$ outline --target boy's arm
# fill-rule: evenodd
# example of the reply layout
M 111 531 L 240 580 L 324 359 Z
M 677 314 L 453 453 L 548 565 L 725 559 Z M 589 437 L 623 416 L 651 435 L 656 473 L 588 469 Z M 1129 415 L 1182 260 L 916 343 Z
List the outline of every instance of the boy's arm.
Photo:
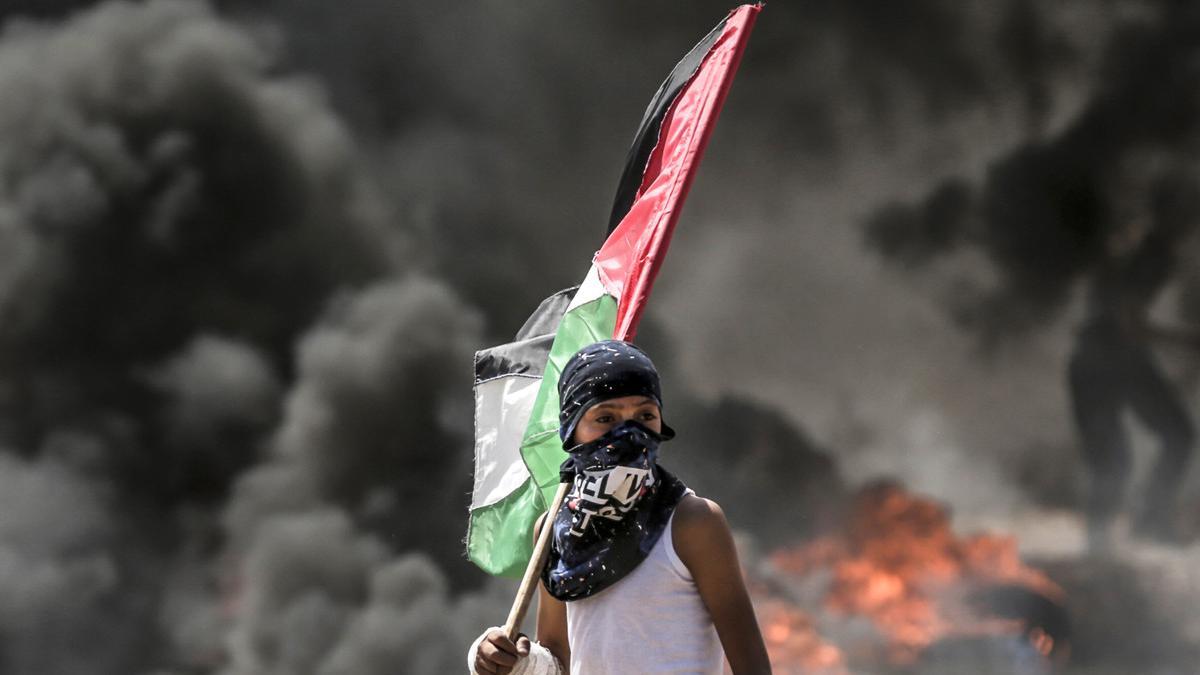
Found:
M 538 583 L 538 605 L 536 627 L 536 640 L 547 649 L 559 660 L 565 673 L 569 675 L 570 653 L 567 628 L 566 609 L 565 603 L 552 597 L 546 589 L 544 583 Z M 539 519 L 534 529 L 535 533 L 539 531 L 545 516 Z
M 762 675 L 771 673 L 769 659 L 743 579 L 731 532 L 722 510 L 715 502 L 694 496 L 687 496 L 677 506 L 672 527 L 672 536 L 677 555 L 691 572 L 701 598 L 710 614 L 734 675 Z
M 569 675 L 569 664 L 570 652 L 567 638 L 566 605 L 549 595 L 543 584 L 539 583 L 539 598 L 536 630 L 537 642 L 558 660 L 557 669 L 550 664 L 547 656 L 523 634 L 515 641 L 510 641 L 501 628 L 490 629 L 478 638 L 469 650 L 468 661 L 470 672 L 474 675 L 508 675 L 514 672 L 524 673 L 529 671 L 530 663 L 521 661 L 527 657 L 536 657 L 541 665 L 534 668 L 543 668 L 565 675 Z M 534 528 L 535 543 L 543 516 Z M 549 672 L 546 670 L 536 670 L 533 672 Z

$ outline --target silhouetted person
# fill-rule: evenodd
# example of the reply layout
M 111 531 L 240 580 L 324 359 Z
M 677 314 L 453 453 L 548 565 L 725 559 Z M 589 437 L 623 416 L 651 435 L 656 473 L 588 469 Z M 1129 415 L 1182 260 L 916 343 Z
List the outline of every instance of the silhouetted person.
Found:
M 1159 452 L 1143 499 L 1134 512 L 1133 531 L 1137 535 L 1167 541 L 1177 541 L 1175 501 L 1195 440 L 1195 428 L 1179 393 L 1164 374 L 1150 349 L 1151 339 L 1179 339 L 1183 335 L 1149 325 L 1146 315 L 1155 297 L 1168 282 L 1174 262 L 1174 245 L 1178 228 L 1166 226 L 1160 216 L 1150 230 L 1143 219 L 1130 219 L 1106 241 L 1108 254 L 1091 279 L 1088 314 L 1079 332 L 1067 372 L 1075 420 L 1081 437 L 1083 454 L 1092 475 L 1086 504 L 1089 544 L 1096 551 L 1108 547 L 1112 522 L 1123 507 L 1131 463 L 1128 437 L 1120 416 L 1128 407 L 1158 440 Z

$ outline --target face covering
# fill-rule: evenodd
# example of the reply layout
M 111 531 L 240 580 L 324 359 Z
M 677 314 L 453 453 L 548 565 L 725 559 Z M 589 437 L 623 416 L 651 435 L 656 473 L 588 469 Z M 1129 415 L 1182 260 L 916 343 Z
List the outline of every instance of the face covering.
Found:
M 571 514 L 570 537 L 582 537 L 593 529 L 592 520 L 596 517 L 619 523 L 657 483 L 654 473 L 660 436 L 640 423 L 630 421 L 619 425 L 597 440 L 574 447 L 560 471 L 567 473 L 574 485 L 566 500 L 567 509 Z
M 636 421 L 626 421 L 592 442 L 574 446 L 560 470 L 564 479 L 572 481 L 572 488 L 552 523 L 551 552 L 542 577 L 552 597 L 566 601 L 588 597 L 607 588 L 625 576 L 646 558 L 665 530 L 675 507 L 688 490 L 683 483 L 657 464 L 657 451 L 663 437 Z

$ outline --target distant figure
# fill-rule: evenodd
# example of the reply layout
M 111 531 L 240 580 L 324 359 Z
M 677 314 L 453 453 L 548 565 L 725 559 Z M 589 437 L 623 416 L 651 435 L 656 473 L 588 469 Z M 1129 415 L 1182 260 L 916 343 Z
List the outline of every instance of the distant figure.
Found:
M 1153 230 L 1147 224 L 1148 217 L 1127 218 L 1105 243 L 1107 255 L 1091 279 L 1088 315 L 1079 331 L 1069 365 L 1068 377 L 1074 415 L 1091 478 L 1086 505 L 1089 545 L 1097 553 L 1109 548 L 1113 521 L 1123 507 L 1131 463 L 1127 434 L 1120 416 L 1127 406 L 1159 441 L 1159 453 L 1141 504 L 1135 507 L 1131 528 L 1135 535 L 1167 542 L 1178 542 L 1176 502 L 1182 478 L 1193 451 L 1195 428 L 1180 394 L 1164 374 L 1149 347 L 1152 339 L 1195 342 L 1194 336 L 1149 325 L 1147 315 L 1151 304 L 1170 278 L 1179 229 L 1173 216 L 1156 213 Z

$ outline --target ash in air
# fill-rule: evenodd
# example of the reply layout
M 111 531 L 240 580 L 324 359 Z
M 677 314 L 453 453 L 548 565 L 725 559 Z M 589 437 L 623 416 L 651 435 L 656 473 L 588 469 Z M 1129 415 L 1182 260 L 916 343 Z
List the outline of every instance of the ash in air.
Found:
M 435 674 L 459 670 L 469 640 L 502 619 L 513 589 L 479 574 L 461 556 L 471 472 L 471 353 L 508 339 L 542 296 L 577 282 L 601 237 L 630 134 L 664 70 L 729 7 L 706 0 L 680 12 L 626 0 L 588 5 L 277 0 L 10 0 L 0 16 L 0 673 Z M 1107 279 L 1137 295 L 1141 313 L 1176 326 L 1200 317 L 1195 259 L 1195 10 L 1171 1 L 817 2 L 766 7 L 683 217 L 640 338 L 662 368 L 678 439 L 667 462 L 702 493 L 717 499 L 763 554 L 835 530 L 856 485 L 884 474 L 949 503 L 969 522 L 1012 529 L 1064 589 L 1075 621 L 1076 670 L 1121 658 L 1163 672 L 1195 654 L 1188 578 L 1200 509 L 1187 464 L 1198 357 L 1184 348 L 1147 357 L 1166 395 L 1142 398 L 1089 367 L 1088 355 L 1109 343 L 1077 337 L 1076 327 L 1105 314 Z M 1131 500 L 1092 505 L 1117 533 L 1107 563 L 1082 563 L 1082 514 L 1094 479 L 1128 486 Z M 1139 476 L 1172 494 L 1170 547 L 1126 542 L 1123 519 L 1139 513 Z M 1128 405 L 1151 410 L 1129 447 L 1098 447 L 1075 429 L 1112 421 Z M 1104 651 L 1108 629 L 1152 633 L 1151 648 Z M 1078 392 L 1114 392 L 1098 404 Z

